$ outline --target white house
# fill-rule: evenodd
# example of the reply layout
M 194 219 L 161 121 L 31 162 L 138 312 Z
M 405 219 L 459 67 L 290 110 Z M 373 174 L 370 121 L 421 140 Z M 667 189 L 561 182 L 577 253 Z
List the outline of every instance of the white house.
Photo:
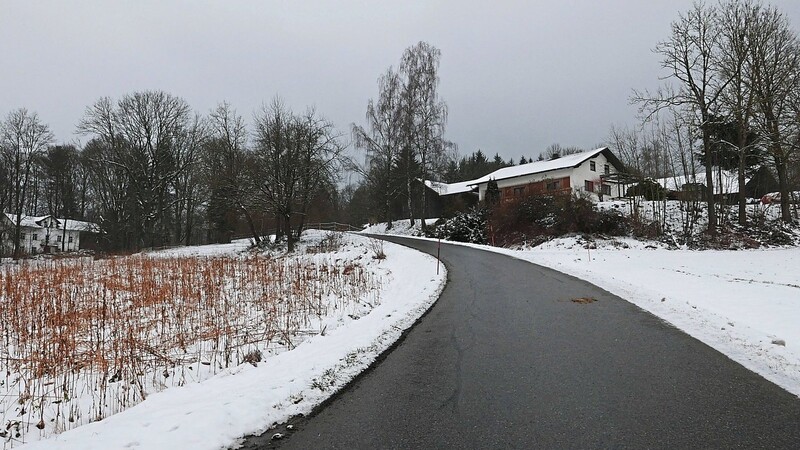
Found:
M 93 223 L 68 219 L 60 219 L 49 215 L 41 216 L 26 216 L 22 215 L 21 222 L 20 249 L 22 254 L 32 254 L 77 251 L 80 247 L 81 233 L 99 233 L 99 227 Z M 0 217 L 0 255 L 10 255 L 13 251 L 13 239 L 17 215 L 9 213 L 3 213 Z
M 477 188 L 480 200 L 484 200 L 489 181 L 493 180 L 497 183 L 502 200 L 508 200 L 530 194 L 545 193 L 586 192 L 594 200 L 617 198 L 625 196 L 624 186 L 612 181 L 614 175 L 622 172 L 623 166 L 620 161 L 606 146 L 591 151 L 569 155 L 549 161 L 538 161 L 500 169 L 480 178 L 466 183 L 473 188 Z

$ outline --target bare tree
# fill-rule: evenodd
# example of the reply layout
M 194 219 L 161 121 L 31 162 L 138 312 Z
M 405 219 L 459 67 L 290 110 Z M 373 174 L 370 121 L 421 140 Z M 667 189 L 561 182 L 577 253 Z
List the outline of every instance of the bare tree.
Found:
M 201 166 L 200 159 L 203 144 L 207 138 L 207 130 L 203 121 L 196 115 L 179 128 L 176 133 L 173 153 L 176 167 L 182 168 L 171 179 L 169 189 L 173 193 L 172 206 L 174 213 L 174 242 L 181 242 L 185 245 L 191 244 L 197 218 L 197 210 L 202 201 L 200 197 L 201 193 Z
M 565 147 L 558 143 L 553 143 L 546 148 L 544 152 L 540 153 L 539 158 L 540 161 L 545 160 L 553 160 L 569 155 L 583 152 L 584 150 L 578 147 L 570 146 Z
M 269 106 L 265 105 L 260 113 L 255 116 L 253 133 L 255 162 L 252 175 L 253 185 L 257 188 L 260 202 L 265 209 L 273 213 L 276 217 L 279 235 L 286 235 L 289 252 L 294 248 L 294 237 L 291 231 L 291 220 L 299 175 L 299 153 L 297 147 L 297 138 L 298 128 L 292 112 L 287 108 L 279 98 L 275 98 Z
M 234 217 L 239 214 L 243 215 L 256 245 L 260 244 L 260 235 L 256 228 L 252 212 L 254 206 L 246 174 L 250 157 L 247 148 L 248 139 L 246 126 L 243 119 L 227 102 L 222 102 L 209 115 L 208 123 L 210 136 L 206 143 L 203 159 L 205 183 L 208 187 L 210 221 L 217 232 L 217 240 L 227 241 L 234 228 Z
M 738 153 L 738 183 L 739 187 L 738 204 L 738 223 L 743 226 L 747 224 L 745 187 L 747 162 L 750 151 L 756 143 L 752 137 L 751 125 L 755 114 L 755 91 L 752 87 L 752 74 L 759 71 L 755 66 L 756 62 L 751 56 L 751 48 L 759 33 L 755 26 L 758 22 L 761 5 L 750 0 L 734 0 L 722 5 L 719 20 L 720 39 L 719 41 L 720 69 L 723 78 L 730 80 L 721 97 L 723 107 L 735 129 L 734 140 L 720 143 L 732 147 Z
M 336 130 L 331 122 L 318 116 L 313 108 L 296 119 L 299 125 L 298 160 L 300 167 L 296 201 L 298 221 L 296 233 L 298 237 L 304 228 L 309 207 L 313 199 L 324 191 L 336 192 L 335 184 L 339 178 L 340 168 L 351 165 L 343 153 L 346 147 L 341 141 L 342 135 Z
M 75 146 L 71 145 L 56 145 L 49 148 L 46 153 L 39 158 L 44 173 L 45 195 L 48 213 L 56 217 L 67 218 L 73 218 L 77 213 L 77 189 L 76 176 L 79 172 L 78 167 L 80 163 L 79 154 Z M 62 224 L 61 243 L 61 251 L 66 251 L 66 237 L 67 223 L 65 220 Z
M 129 190 L 127 194 L 130 198 L 123 202 L 126 212 L 115 219 L 133 221 L 131 230 L 134 241 L 128 244 L 135 247 L 170 243 L 170 212 L 179 201 L 183 200 L 174 189 L 177 178 L 192 168 L 197 153 L 194 149 L 201 141 L 197 134 L 202 131 L 186 102 L 182 99 L 160 91 L 147 91 L 126 95 L 115 104 L 109 98 L 102 98 L 87 110 L 78 128 L 79 132 L 95 137 L 102 143 L 93 154 L 97 159 L 92 165 L 98 172 L 98 177 L 113 181 L 125 176 Z M 120 205 L 109 205 L 117 209 Z
M 701 132 L 703 154 L 712 155 L 712 144 L 709 126 L 719 106 L 719 99 L 729 80 L 722 78 L 718 69 L 718 42 L 720 38 L 716 9 L 699 3 L 672 23 L 672 33 L 669 39 L 657 45 L 655 51 L 662 56 L 662 67 L 668 70 L 668 79 L 673 80 L 678 84 L 677 90 L 665 89 L 660 90 L 654 95 L 648 92 L 634 92 L 632 101 L 640 104 L 640 111 L 648 118 L 664 108 L 672 106 L 686 106 L 697 122 Z M 709 219 L 708 232 L 712 235 L 716 234 L 717 218 L 715 207 L 713 180 L 713 158 L 707 158 L 706 167 L 706 199 Z
M 438 91 L 439 78 L 438 71 L 441 55 L 440 50 L 425 42 L 420 42 L 404 51 L 399 70 L 404 82 L 403 90 L 404 120 L 403 133 L 407 155 L 406 182 L 410 220 L 413 225 L 412 185 L 415 177 L 412 171 L 412 160 L 418 164 L 420 178 L 425 181 L 432 172 L 443 171 L 449 150 L 454 149 L 453 144 L 444 139 L 447 117 L 447 105 L 439 98 Z M 423 191 L 422 200 L 422 215 L 427 216 L 427 197 Z M 423 217 L 422 228 L 427 226 Z
M 640 142 L 641 138 L 639 132 L 635 129 L 630 129 L 626 127 L 621 128 L 617 126 L 612 125 L 607 140 L 608 145 L 612 147 L 625 165 L 628 171 L 631 171 L 637 174 L 641 174 L 643 170 L 642 165 L 642 159 L 640 151 Z
M 277 97 L 255 117 L 253 184 L 257 190 L 261 204 L 278 218 L 279 234 L 286 235 L 288 251 L 293 251 L 295 242 L 302 230 L 310 202 L 323 186 L 331 184 L 342 161 L 344 147 L 339 142 L 340 137 L 330 122 L 318 117 L 313 109 L 302 116 L 296 116 Z M 292 220 L 297 216 L 298 230 L 292 230 Z
M 392 228 L 391 204 L 398 194 L 395 171 L 402 143 L 402 86 L 399 74 L 390 68 L 378 79 L 379 93 L 377 103 L 370 99 L 367 108 L 366 117 L 368 130 L 355 124 L 351 125 L 355 146 L 366 151 L 366 163 L 364 167 L 357 167 L 358 171 L 364 176 L 377 198 L 382 217 L 386 224 L 387 230 Z
M 751 60 L 749 70 L 759 114 L 756 115 L 756 125 L 760 134 L 765 141 L 777 173 L 781 196 L 781 210 L 782 220 L 786 222 L 792 221 L 790 205 L 788 165 L 793 153 L 798 150 L 797 139 L 798 131 L 797 97 L 800 86 L 800 44 L 797 36 L 784 15 L 774 7 L 769 6 L 761 9 L 754 21 L 750 49 Z
M 28 112 L 26 109 L 22 108 L 10 113 L 0 125 L 0 147 L 5 148 L 5 155 L 8 160 L 4 163 L 9 169 L 10 174 L 11 200 L 12 212 L 15 216 L 15 224 L 13 242 L 13 259 L 19 258 L 20 254 L 21 224 L 22 216 L 27 212 L 23 210 L 27 200 L 28 190 L 35 161 L 42 154 L 52 142 L 54 138 L 47 125 L 41 122 L 37 114 Z

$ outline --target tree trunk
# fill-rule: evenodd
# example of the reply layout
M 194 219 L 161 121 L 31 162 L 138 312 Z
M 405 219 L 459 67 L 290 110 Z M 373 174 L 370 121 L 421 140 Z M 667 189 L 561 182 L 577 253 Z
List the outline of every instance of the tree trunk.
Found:
M 193 230 L 193 207 L 190 200 L 187 204 L 186 219 L 185 230 L 184 245 L 189 246 L 191 243 L 191 237 Z
M 781 198 L 780 202 L 781 206 L 781 217 L 783 221 L 787 223 L 792 222 L 789 190 L 787 168 L 786 160 L 774 153 L 774 157 L 779 185 L 779 190 Z
M 739 188 L 738 197 L 738 224 L 745 227 L 747 224 L 746 210 L 745 173 L 745 165 L 746 153 L 744 149 L 745 144 L 740 135 L 739 149 L 740 147 L 738 174 L 738 184 Z
M 66 245 L 67 225 L 67 221 L 66 217 L 61 218 L 64 220 L 64 225 L 62 229 L 62 233 L 61 246 L 62 247 L 61 251 L 63 252 L 67 249 Z
M 284 227 L 286 231 L 287 243 L 287 252 L 294 252 L 295 241 L 294 236 L 291 229 L 291 214 L 285 214 L 283 220 L 284 218 Z
M 424 182 L 427 177 L 427 170 L 426 151 L 422 155 L 422 159 L 421 163 L 422 167 L 422 180 L 423 182 L 421 202 L 422 202 L 421 209 L 421 230 L 426 231 L 426 220 L 428 213 L 427 190 L 425 186 Z
M 702 134 L 704 151 L 706 156 L 705 173 L 706 171 L 706 200 L 708 212 L 708 234 L 712 236 L 716 235 L 717 216 L 716 216 L 714 196 L 713 175 L 713 168 L 711 160 L 711 141 L 707 123 L 708 118 L 705 118 Z
M 388 196 L 384 205 L 384 216 L 386 223 L 386 230 L 391 230 L 393 226 L 391 215 L 391 204 L 388 198 Z
M 748 134 L 748 129 L 743 118 L 739 118 L 738 135 L 739 163 L 737 177 L 738 175 L 738 224 L 741 226 L 747 226 L 746 205 L 745 173 L 747 156 Z M 749 112 L 745 116 L 750 117 Z M 751 110 L 748 105 L 747 111 Z
M 297 230 L 297 234 L 296 235 L 299 240 L 305 225 L 306 214 L 304 213 L 303 213 L 298 216 L 300 216 L 299 223 L 296 229 Z
M 406 182 L 407 180 L 407 203 L 410 225 L 414 226 L 415 223 L 413 209 L 412 184 L 412 180 L 410 176 L 408 176 Z
M 20 255 L 20 245 L 21 223 L 21 215 L 19 211 L 18 211 L 15 223 L 14 234 L 14 238 L 13 259 L 15 260 L 19 259 Z
M 243 213 L 245 217 L 247 223 L 250 229 L 256 246 L 261 246 L 261 239 L 257 231 L 254 223 L 252 217 L 247 209 L 240 204 L 239 206 Z

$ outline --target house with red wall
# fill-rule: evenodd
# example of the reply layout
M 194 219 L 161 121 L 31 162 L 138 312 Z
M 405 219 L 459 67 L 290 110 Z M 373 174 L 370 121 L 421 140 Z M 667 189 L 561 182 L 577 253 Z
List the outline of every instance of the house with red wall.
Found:
M 508 200 L 518 197 L 535 194 L 584 193 L 595 201 L 623 197 L 625 194 L 623 186 L 613 181 L 614 175 L 623 172 L 623 165 L 608 147 L 603 147 L 591 151 L 573 154 L 547 161 L 539 161 L 503 168 L 467 183 L 479 193 L 479 200 L 484 200 L 489 181 L 494 180 L 499 188 L 501 200 Z

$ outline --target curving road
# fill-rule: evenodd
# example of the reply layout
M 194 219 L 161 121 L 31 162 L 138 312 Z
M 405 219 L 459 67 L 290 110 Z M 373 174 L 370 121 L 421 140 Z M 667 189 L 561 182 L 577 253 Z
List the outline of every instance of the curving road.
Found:
M 308 419 L 295 420 L 289 433 L 284 425 L 245 442 L 243 448 L 327 449 L 558 448 L 800 448 L 800 399 L 746 369 L 711 348 L 622 299 L 584 281 L 510 257 L 471 248 L 442 244 L 442 258 L 449 270 L 448 284 L 437 303 L 384 359 Z M 383 238 L 436 255 L 436 243 L 397 237 Z M 570 301 L 579 297 L 592 297 L 598 301 L 586 304 Z M 270 441 L 274 432 L 287 433 L 283 440 Z

